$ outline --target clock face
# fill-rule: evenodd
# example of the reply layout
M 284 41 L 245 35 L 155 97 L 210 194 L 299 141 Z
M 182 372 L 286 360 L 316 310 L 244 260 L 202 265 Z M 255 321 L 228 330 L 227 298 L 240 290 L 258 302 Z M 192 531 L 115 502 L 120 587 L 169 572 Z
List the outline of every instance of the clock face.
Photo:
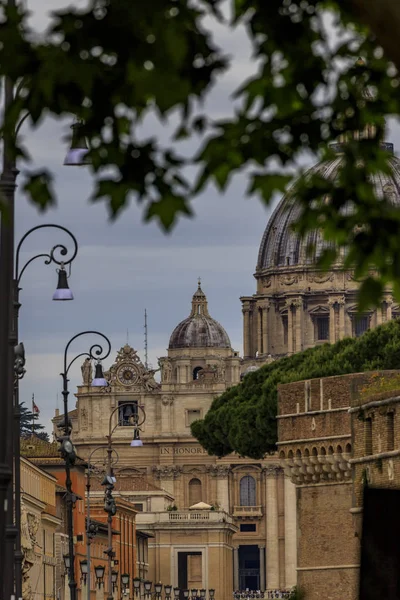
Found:
M 121 384 L 126 385 L 133 385 L 138 377 L 137 372 L 135 368 L 129 365 L 122 365 L 119 369 L 117 375 L 119 380 Z

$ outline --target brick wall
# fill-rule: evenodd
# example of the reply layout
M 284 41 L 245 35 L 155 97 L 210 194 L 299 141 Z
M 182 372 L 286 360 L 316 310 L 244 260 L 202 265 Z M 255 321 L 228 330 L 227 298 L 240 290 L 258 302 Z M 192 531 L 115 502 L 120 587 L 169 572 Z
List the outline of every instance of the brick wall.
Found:
M 360 506 L 365 478 L 374 486 L 400 487 L 400 371 L 383 371 L 381 372 L 352 374 L 292 383 L 279 386 L 278 415 L 278 439 L 279 455 L 285 465 L 286 473 L 296 485 L 296 503 L 298 526 L 297 538 L 298 552 L 298 585 L 304 588 L 307 600 L 352 600 L 357 597 L 360 529 Z

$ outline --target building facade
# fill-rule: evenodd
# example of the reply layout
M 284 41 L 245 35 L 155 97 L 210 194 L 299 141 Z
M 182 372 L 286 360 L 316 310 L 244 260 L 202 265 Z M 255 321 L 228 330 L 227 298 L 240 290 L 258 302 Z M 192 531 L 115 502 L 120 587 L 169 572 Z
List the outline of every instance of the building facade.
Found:
M 217 598 L 231 600 L 233 589 L 289 589 L 296 584 L 296 550 L 295 487 L 284 475 L 275 455 L 256 462 L 234 455 L 220 459 L 209 455 L 191 435 L 190 426 L 193 421 L 204 417 L 214 398 L 240 381 L 240 354 L 231 348 L 229 337 L 221 325 L 210 316 L 206 297 L 199 284 L 193 297 L 190 315 L 175 328 L 171 336 L 167 355 L 159 359 L 160 384 L 154 378 L 155 371 L 146 369 L 134 349 L 127 345 L 118 352 L 114 363 L 106 374 L 110 385 L 106 388 L 91 387 L 91 372 L 83 365 L 83 384 L 78 388 L 76 410 L 72 411 L 73 438 L 80 457 L 85 459 L 94 448 L 105 443 L 112 411 L 113 446 L 118 455 L 116 492 L 137 509 L 137 528 L 148 536 L 148 575 L 150 579 L 182 588 L 215 588 Z M 143 447 L 130 447 L 133 431 L 131 418 L 138 410 L 138 405 L 145 410 L 146 418 L 141 434 Z
M 384 371 L 338 376 L 280 385 L 278 405 L 278 443 L 279 455 L 287 476 L 296 486 L 296 505 L 298 529 L 297 548 L 297 563 L 298 585 L 304 589 L 307 600 L 326 598 L 330 600 L 356 600 L 358 596 L 358 585 L 360 562 L 360 542 L 362 530 L 362 502 L 364 485 L 400 489 L 400 418 L 397 410 L 400 399 L 400 371 Z
M 289 191 L 279 203 L 268 223 L 261 242 L 255 274 L 257 289 L 254 295 L 242 297 L 244 356 L 245 365 L 250 366 L 307 349 L 321 343 L 333 343 L 345 337 L 357 337 L 370 328 L 377 326 L 394 317 L 400 316 L 399 306 L 394 304 L 390 289 L 386 291 L 378 308 L 366 311 L 362 314 L 357 313 L 356 298 L 359 284 L 355 279 L 353 270 L 343 270 L 344 249 L 340 251 L 336 262 L 328 272 L 322 272 L 317 266 L 318 259 L 328 246 L 320 231 L 311 231 L 303 238 L 293 230 L 302 208 Z M 378 199 L 385 195 L 396 206 L 400 206 L 400 161 L 394 154 L 389 161 L 392 174 L 374 174 L 373 179 Z M 332 144 L 332 149 L 338 154 L 335 159 L 318 165 L 310 170 L 325 178 L 336 180 L 341 162 L 341 144 Z M 385 144 L 386 149 L 393 152 L 393 144 Z M 369 131 L 365 134 L 369 136 L 374 133 Z

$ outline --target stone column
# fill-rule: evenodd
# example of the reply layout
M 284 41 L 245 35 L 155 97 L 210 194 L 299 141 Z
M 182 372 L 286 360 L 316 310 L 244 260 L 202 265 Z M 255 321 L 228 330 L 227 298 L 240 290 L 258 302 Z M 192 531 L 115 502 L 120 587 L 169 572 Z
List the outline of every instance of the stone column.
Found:
M 393 298 L 390 296 L 385 299 L 385 300 L 387 304 L 387 319 L 388 321 L 392 319 L 392 310 Z
M 328 301 L 328 305 L 330 310 L 329 319 L 329 342 L 332 344 L 336 342 L 335 320 L 335 306 L 337 302 L 337 298 L 329 298 Z
M 302 298 L 298 298 L 293 302 L 296 310 L 296 342 L 295 351 L 299 353 L 302 349 L 303 335 L 303 302 Z
M 376 313 L 376 326 L 378 326 L 382 324 L 383 320 L 383 304 L 381 303 L 377 306 Z
M 339 340 L 343 339 L 346 335 L 345 328 L 345 298 L 343 295 L 342 297 L 338 299 L 339 321 L 339 332 L 338 338 Z
M 260 582 L 259 584 L 260 588 L 259 588 L 261 592 L 265 592 L 265 546 L 259 545 L 259 550 L 260 572 Z
M 277 480 L 276 473 L 274 468 L 270 468 L 265 470 L 266 476 L 266 499 L 265 503 L 266 507 L 266 525 L 267 529 L 266 538 L 267 557 L 266 562 L 266 589 L 278 589 L 280 580 L 279 575 L 279 547 L 278 524 L 278 509 L 277 486 Z
M 239 590 L 239 560 L 238 547 L 234 547 L 233 550 L 233 586 L 234 590 Z
M 269 348 L 268 339 L 269 335 L 268 328 L 268 315 L 269 307 L 270 307 L 269 303 L 265 303 L 264 305 L 263 312 L 263 351 L 264 355 L 269 353 Z
M 292 305 L 291 301 L 287 301 L 288 319 L 288 345 L 287 352 L 292 354 L 294 350 L 293 345 L 293 318 Z
M 284 505 L 285 527 L 285 587 L 289 589 L 295 586 L 297 581 L 297 534 L 296 511 L 296 486 L 290 481 L 289 477 L 284 477 Z
M 243 344 L 244 346 L 243 351 L 244 357 L 250 357 L 250 319 L 249 304 L 245 303 L 243 306 Z
M 263 333 L 263 308 L 258 306 L 257 307 L 257 326 L 256 324 L 257 330 L 257 347 L 256 351 L 258 352 L 258 355 L 261 355 L 263 351 L 262 347 Z

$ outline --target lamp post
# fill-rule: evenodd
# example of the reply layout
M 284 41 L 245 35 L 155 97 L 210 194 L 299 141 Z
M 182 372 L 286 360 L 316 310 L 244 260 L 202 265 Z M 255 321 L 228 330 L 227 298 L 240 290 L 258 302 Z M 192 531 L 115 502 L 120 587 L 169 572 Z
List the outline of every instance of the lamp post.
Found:
M 19 312 L 21 306 L 19 296 L 21 280 L 26 269 L 33 261 L 43 258 L 45 265 L 54 264 L 59 266 L 57 288 L 54 293 L 52 299 L 56 301 L 73 299 L 73 295 L 68 285 L 66 267 L 72 263 L 78 253 L 78 244 L 74 235 L 65 227 L 54 224 L 43 224 L 32 228 L 26 232 L 19 242 L 16 250 L 15 261 L 15 272 L 13 280 L 13 310 L 11 322 L 10 343 L 14 348 L 14 382 L 13 401 L 14 423 L 13 432 L 14 478 L 15 482 L 14 489 L 14 508 L 16 535 L 14 557 L 15 594 L 17 599 L 22 598 L 22 563 L 23 555 L 21 551 L 21 505 L 20 462 L 20 427 L 19 380 L 25 375 L 25 358 L 23 344 L 19 343 Z M 42 229 L 54 229 L 66 233 L 72 241 L 72 250 L 70 254 L 65 244 L 57 244 L 47 253 L 39 253 L 29 259 L 24 265 L 20 268 L 20 253 L 25 240 L 35 232 Z
M 141 579 L 140 577 L 136 577 L 133 579 L 134 593 L 135 600 L 140 596 Z
M 108 595 L 107 600 L 113 600 L 112 573 L 112 561 L 114 557 L 114 552 L 112 546 L 112 519 L 115 515 L 117 510 L 115 502 L 112 493 L 114 488 L 115 478 L 113 474 L 112 453 L 113 453 L 112 442 L 112 436 L 120 421 L 118 417 L 117 422 L 113 428 L 113 417 L 116 412 L 120 410 L 123 405 L 132 405 L 132 402 L 126 402 L 118 405 L 111 411 L 109 419 L 109 431 L 107 437 L 107 467 L 106 476 L 103 482 L 105 486 L 105 496 L 104 509 L 108 515 L 107 519 L 108 533 L 108 548 L 106 552 L 108 557 Z M 146 416 L 144 410 L 140 406 L 134 405 L 136 409 L 130 417 L 134 430 L 133 438 L 131 442 L 131 447 L 139 447 L 144 445 L 140 437 L 140 426 L 145 422 Z M 152 582 L 143 582 L 146 591 L 146 583 Z
M 71 600 L 77 600 L 77 586 L 75 578 L 74 561 L 73 518 L 73 501 L 72 484 L 70 474 L 71 468 L 76 460 L 76 452 L 71 440 L 72 424 L 68 415 L 68 374 L 71 367 L 78 358 L 86 356 L 93 360 L 96 360 L 96 370 L 95 377 L 92 382 L 92 386 L 101 387 L 108 385 L 102 373 L 100 360 L 107 358 L 111 351 L 111 344 L 108 338 L 102 333 L 95 331 L 84 331 L 72 337 L 67 344 L 64 351 L 63 371 L 61 375 L 63 382 L 63 390 L 62 390 L 64 409 L 64 420 L 57 426 L 63 430 L 63 435 L 59 438 L 61 455 L 65 462 L 67 497 L 67 531 L 69 539 L 69 554 L 70 558 L 69 577 L 69 583 Z M 78 338 L 85 335 L 94 335 L 99 336 L 105 340 L 108 346 L 107 350 L 103 354 L 103 348 L 99 344 L 95 344 L 90 347 L 89 352 L 79 353 L 68 363 L 68 351 L 71 344 Z
M 126 595 L 130 579 L 130 575 L 129 573 L 125 573 L 121 575 L 122 593 L 124 595 Z
M 87 600 L 90 600 L 91 570 L 91 543 L 97 532 L 97 526 L 93 523 L 91 523 L 90 516 L 90 498 L 91 480 L 92 458 L 94 454 L 100 450 L 104 450 L 104 446 L 100 446 L 91 451 L 87 460 L 87 476 L 86 485 L 87 497 L 86 506 L 87 510 L 86 523 L 86 555 L 88 567 L 87 586 Z M 118 454 L 114 451 L 117 456 L 117 458 L 114 464 L 118 461 Z

